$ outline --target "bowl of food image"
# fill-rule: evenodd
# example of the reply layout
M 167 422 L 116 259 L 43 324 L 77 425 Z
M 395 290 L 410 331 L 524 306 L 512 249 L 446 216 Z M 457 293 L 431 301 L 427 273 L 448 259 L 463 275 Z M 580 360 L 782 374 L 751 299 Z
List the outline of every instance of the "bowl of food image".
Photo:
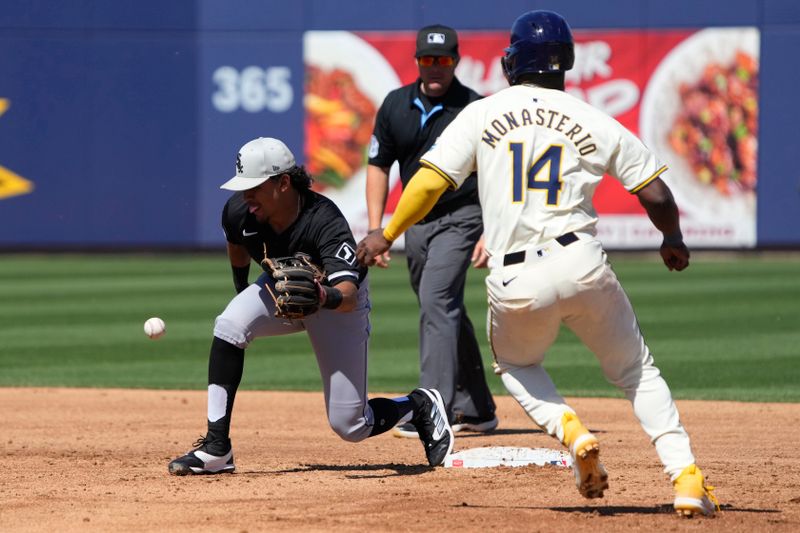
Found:
M 311 31 L 304 35 L 304 59 L 306 71 L 304 104 L 305 108 L 305 166 L 316 179 L 315 188 L 334 200 L 349 220 L 366 213 L 365 194 L 367 151 L 377 111 L 387 93 L 401 85 L 397 74 L 384 57 L 371 45 L 353 33 L 338 31 Z M 390 190 L 397 178 L 394 174 L 390 179 Z
M 658 65 L 645 89 L 640 111 L 640 134 L 643 140 L 670 169 L 664 176 L 671 187 L 682 210 L 699 220 L 754 219 L 757 180 L 758 82 L 759 33 L 755 28 L 714 28 L 699 31 L 678 45 Z

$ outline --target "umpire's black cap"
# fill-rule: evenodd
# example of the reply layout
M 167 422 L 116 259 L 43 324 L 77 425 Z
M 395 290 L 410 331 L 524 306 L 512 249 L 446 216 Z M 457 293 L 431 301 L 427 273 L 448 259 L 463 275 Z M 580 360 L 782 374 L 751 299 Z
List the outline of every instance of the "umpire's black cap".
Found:
M 449 27 L 441 25 L 431 25 L 420 29 L 417 36 L 415 57 L 418 58 L 422 56 L 449 56 L 455 58 L 459 58 L 458 43 L 458 39 L 456 31 Z

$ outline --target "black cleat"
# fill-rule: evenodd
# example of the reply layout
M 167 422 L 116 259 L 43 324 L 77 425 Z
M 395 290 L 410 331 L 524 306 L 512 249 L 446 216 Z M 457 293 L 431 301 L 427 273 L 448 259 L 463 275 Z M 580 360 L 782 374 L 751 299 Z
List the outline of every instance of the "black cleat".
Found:
M 424 446 L 428 461 L 431 466 L 437 466 L 443 464 L 445 459 L 453 449 L 454 437 L 452 429 L 448 421 L 443 400 L 439 392 L 434 389 L 417 388 L 410 394 L 420 399 L 422 407 L 415 410 L 411 423 L 414 425 Z
M 458 414 L 453 422 L 451 422 L 451 428 L 454 434 L 462 432 L 470 432 L 489 433 L 495 430 L 499 424 L 499 420 L 494 414 L 487 418 L 472 417 Z M 395 437 L 404 438 L 418 438 L 418 433 L 416 427 L 410 422 L 399 424 L 393 428 L 392 433 Z
M 497 427 L 499 423 L 498 418 L 493 414 L 486 418 L 472 417 L 459 414 L 452 423 L 451 426 L 454 433 L 465 432 L 465 431 L 487 433 L 494 431 Z
M 207 436 L 199 438 L 194 444 L 195 449 L 169 463 L 168 467 L 170 474 L 177 475 L 231 473 L 235 471 L 234 461 L 230 439 L 211 441 Z

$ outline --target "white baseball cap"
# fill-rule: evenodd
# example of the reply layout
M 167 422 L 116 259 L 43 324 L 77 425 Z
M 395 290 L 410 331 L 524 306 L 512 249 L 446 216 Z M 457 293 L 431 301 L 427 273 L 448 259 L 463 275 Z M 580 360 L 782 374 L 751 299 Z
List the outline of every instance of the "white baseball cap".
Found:
M 236 175 L 219 188 L 235 191 L 244 191 L 258 186 L 271 177 L 287 172 L 296 166 L 294 155 L 283 142 L 277 139 L 260 137 L 245 144 L 238 152 L 236 163 Z

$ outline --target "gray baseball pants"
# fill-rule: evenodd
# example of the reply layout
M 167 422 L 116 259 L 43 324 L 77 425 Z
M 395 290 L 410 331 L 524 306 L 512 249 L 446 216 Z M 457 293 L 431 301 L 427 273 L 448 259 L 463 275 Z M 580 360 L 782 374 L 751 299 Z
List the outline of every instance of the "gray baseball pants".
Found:
M 452 422 L 459 414 L 483 419 L 493 417 L 495 405 L 486 381 L 480 350 L 473 327 L 464 305 L 464 287 L 473 249 L 483 232 L 480 205 L 463 206 L 433 221 L 416 224 L 406 231 L 405 244 L 411 284 L 420 304 L 420 387 L 439 389 L 447 408 Z
M 215 322 L 214 336 L 245 350 L 255 338 L 282 335 L 305 331 L 308 335 L 316 357 L 322 381 L 326 410 L 330 426 L 342 439 L 353 442 L 361 441 L 370 435 L 374 421 L 372 409 L 368 404 L 367 383 L 367 354 L 370 329 L 369 314 L 368 279 L 363 280 L 359 288 L 357 309 L 346 313 L 324 309 L 302 320 L 281 319 L 274 316 L 275 308 L 273 300 L 264 288 L 264 282 L 274 286 L 274 281 L 268 274 L 262 274 L 257 281 L 233 299 Z M 225 414 L 224 402 L 220 401 L 222 413 Z M 214 401 L 213 397 L 209 394 L 209 402 Z M 209 412 L 213 409 L 210 403 Z

